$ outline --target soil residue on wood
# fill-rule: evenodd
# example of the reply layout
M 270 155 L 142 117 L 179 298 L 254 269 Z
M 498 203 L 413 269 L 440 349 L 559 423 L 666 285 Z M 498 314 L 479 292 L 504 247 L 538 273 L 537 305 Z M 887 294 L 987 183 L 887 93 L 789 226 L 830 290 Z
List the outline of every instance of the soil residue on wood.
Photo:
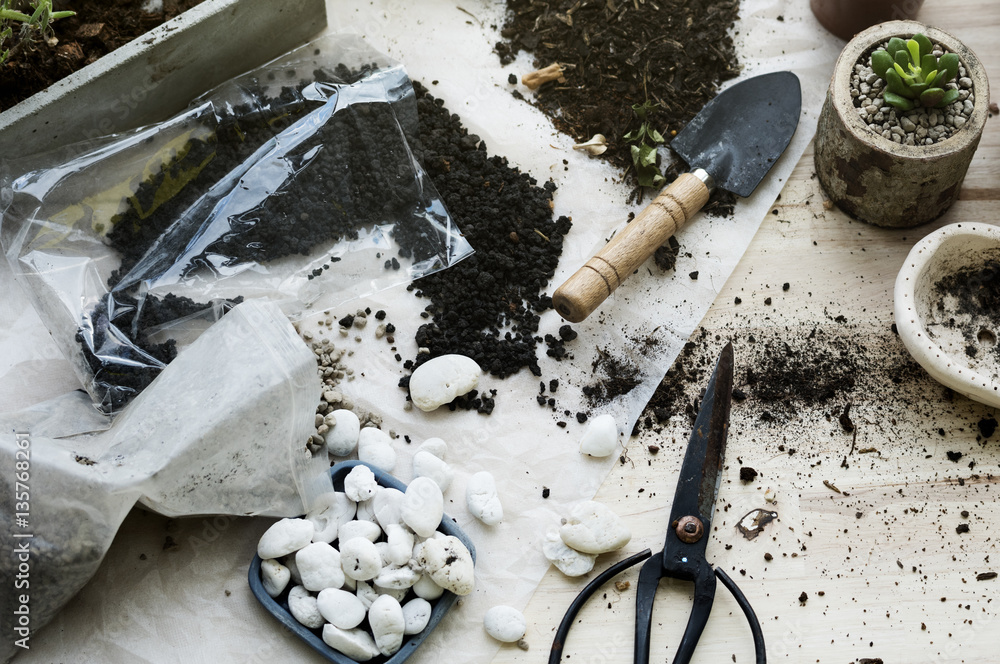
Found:
M 607 137 L 609 148 L 602 156 L 627 173 L 628 182 L 637 187 L 630 146 L 622 137 L 640 126 L 631 106 L 649 101 L 659 104 L 649 121 L 668 141 L 717 93 L 718 84 L 739 75 L 739 68 L 730 30 L 738 16 L 738 0 L 721 0 L 709 3 L 692 3 L 685 0 L 661 0 L 657 2 L 604 2 L 509 0 L 507 18 L 501 32 L 503 39 L 494 47 L 504 64 L 512 62 L 521 49 L 534 55 L 534 67 L 541 68 L 557 62 L 564 66 L 564 82 L 552 81 L 539 88 L 531 102 L 550 117 L 557 128 L 583 143 L 599 132 Z M 714 198 L 705 209 L 730 214 L 732 195 Z
M 11 55 L 7 62 L 0 66 L 0 112 L 9 108 L 176 16 L 205 0 L 163 0 L 161 12 L 149 13 L 143 10 L 144 0 L 118 0 L 111 2 L 96 0 L 56 0 L 53 4 L 56 11 L 75 11 L 77 15 L 55 21 L 51 24 L 53 43 L 37 38 L 30 41 L 20 41 L 16 24 L 13 37 L 2 45 L 4 49 L 10 49 Z
M 809 328 L 791 328 L 733 336 L 738 356 L 733 394 L 734 407 L 749 412 L 757 422 L 778 424 L 796 417 L 802 412 L 828 406 L 828 415 L 846 431 L 848 421 L 852 431 L 855 424 L 850 417 L 850 403 L 876 394 L 898 395 L 936 385 L 911 357 L 895 335 L 886 335 L 877 341 L 856 331 L 852 325 L 837 321 L 835 325 Z M 673 416 L 684 416 L 693 424 L 700 406 L 701 392 L 711 375 L 717 354 L 717 344 L 702 328 L 687 343 L 649 402 L 639 422 L 641 427 L 657 430 Z

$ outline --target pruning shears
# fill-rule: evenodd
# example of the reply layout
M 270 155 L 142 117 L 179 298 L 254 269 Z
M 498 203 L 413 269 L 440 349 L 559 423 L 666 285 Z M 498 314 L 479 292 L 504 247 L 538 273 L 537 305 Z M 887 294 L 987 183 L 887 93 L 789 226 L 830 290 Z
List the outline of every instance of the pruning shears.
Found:
M 647 549 L 610 567 L 585 587 L 570 606 L 559 627 L 550 653 L 549 664 L 559 664 L 565 639 L 579 609 L 598 588 L 624 570 L 643 561 L 637 586 L 634 656 L 634 664 L 648 664 L 653 605 L 659 583 L 662 578 L 674 578 L 693 582 L 695 587 L 693 605 L 686 628 L 672 664 L 688 664 L 708 620 L 714 600 L 718 579 L 733 595 L 746 617 L 752 633 L 757 664 L 766 664 L 766 653 L 760 624 L 748 600 L 729 576 L 720 568 L 714 567 L 704 558 L 721 477 L 721 471 L 728 431 L 732 396 L 734 360 L 733 348 L 730 342 L 723 348 L 706 390 L 685 455 L 671 509 L 664 550 L 654 555 Z

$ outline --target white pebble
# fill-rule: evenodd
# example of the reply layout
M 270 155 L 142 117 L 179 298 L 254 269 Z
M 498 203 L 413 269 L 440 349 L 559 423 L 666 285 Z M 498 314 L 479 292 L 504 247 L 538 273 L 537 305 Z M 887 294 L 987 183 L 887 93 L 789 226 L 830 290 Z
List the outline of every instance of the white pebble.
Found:
M 408 594 L 409 592 L 409 588 L 394 589 L 395 588 L 388 588 L 381 586 L 375 585 L 374 588 L 376 592 L 379 596 L 386 595 L 393 597 L 396 601 L 401 603 Z
M 543 555 L 565 575 L 572 577 L 581 576 L 591 572 L 595 564 L 596 554 L 583 553 L 569 547 L 563 542 L 557 531 L 547 533 L 545 541 L 542 546 Z
M 415 369 L 409 380 L 410 397 L 414 404 L 424 412 L 430 412 L 477 387 L 481 369 L 475 361 L 465 356 L 452 354 L 439 356 L 426 362 Z
M 424 477 L 414 479 L 406 489 L 401 507 L 401 519 L 407 525 L 417 534 L 423 537 L 431 537 L 441 522 L 443 515 L 443 495 L 437 484 L 429 478 Z
M 349 630 L 343 630 L 332 624 L 325 624 L 323 627 L 322 638 L 327 645 L 355 661 L 368 661 L 378 656 L 380 652 L 373 638 L 365 630 L 357 628 Z
M 329 544 L 324 542 L 316 542 L 308 545 L 298 551 L 295 557 L 296 564 L 302 580 L 302 586 L 311 591 L 319 591 L 329 588 L 340 588 L 344 582 L 344 572 L 341 566 L 341 557 L 340 552 Z
M 413 635 L 422 632 L 428 624 L 432 614 L 432 605 L 426 600 L 418 597 L 411 600 L 402 606 L 402 610 L 404 619 L 404 635 Z
M 414 586 L 419 579 L 421 575 L 407 565 L 395 565 L 393 566 L 383 567 L 373 581 L 377 591 L 388 590 L 406 590 Z
M 383 529 L 387 529 L 390 525 L 401 523 L 401 508 L 404 497 L 403 492 L 397 489 L 388 487 L 380 487 L 373 499 L 373 508 L 376 520 Z
M 560 536 L 566 545 L 583 553 L 600 554 L 616 550 L 628 543 L 631 538 L 631 533 L 620 517 L 604 504 L 593 501 L 583 501 L 572 508 L 570 518 L 560 527 Z
M 370 580 L 377 576 L 381 568 L 381 558 L 374 543 L 363 537 L 357 537 L 341 542 L 341 551 L 342 567 L 346 576 L 359 581 Z
M 526 631 L 526 620 L 523 614 L 513 607 L 500 605 L 493 607 L 487 611 L 484 617 L 484 627 L 487 633 L 496 640 L 506 643 L 512 643 L 521 639 Z
M 289 590 L 288 601 L 289 611 L 298 622 L 311 629 L 317 629 L 323 625 L 325 621 L 318 609 L 316 599 L 302 585 L 298 585 Z
M 285 518 L 276 522 L 265 531 L 258 543 L 257 552 L 260 559 L 273 559 L 293 553 L 311 542 L 314 531 L 314 527 L 312 523 L 304 519 L 295 519 Z
M 607 457 L 616 451 L 618 447 L 618 430 L 613 416 L 609 414 L 603 414 L 591 420 L 580 442 L 580 453 L 596 457 Z
M 961 128 L 966 123 L 966 119 L 965 118 L 961 116 L 957 116 L 954 120 L 954 126 L 957 128 Z
M 353 467 L 344 480 L 344 490 L 347 496 L 352 500 L 359 502 L 372 498 L 378 488 L 378 484 L 371 469 L 362 465 Z
M 365 427 L 360 432 L 358 444 L 358 454 L 359 460 L 377 467 L 387 472 L 391 472 L 394 468 L 396 463 L 396 453 L 391 444 L 391 439 L 386 432 L 374 427 Z
M 467 507 L 471 515 L 486 525 L 495 526 L 503 520 L 503 509 L 497 491 L 494 478 L 488 471 L 480 471 L 470 477 L 466 489 L 466 497 Z
M 360 601 L 364 604 L 366 612 L 371 605 L 379 596 L 379 594 L 372 585 L 365 581 L 357 581 L 356 595 Z
M 388 558 L 391 563 L 395 565 L 405 565 L 409 562 L 415 542 L 413 533 L 406 528 L 398 524 L 393 523 L 388 525 L 386 529 L 388 554 Z
M 277 597 L 287 586 L 291 578 L 290 570 L 278 561 L 273 559 L 262 560 L 260 569 L 261 573 L 262 584 L 265 590 L 270 597 Z
M 447 451 L 447 445 L 443 439 L 435 437 L 426 439 L 418 448 L 418 451 L 426 451 L 443 460 L 445 458 Z
M 461 540 L 453 536 L 446 536 L 426 540 L 420 550 L 418 561 L 421 567 L 441 587 L 461 596 L 470 594 L 474 587 L 474 564 L 470 553 Z
M 376 542 L 380 538 L 382 531 L 378 524 L 371 521 L 362 520 L 364 521 L 354 520 L 343 525 L 340 529 L 340 539 L 343 541 L 348 541 L 357 537 L 362 537 L 372 542 Z
M 426 450 L 418 450 L 413 459 L 413 477 L 427 477 L 434 481 L 438 485 L 442 492 L 446 492 L 452 482 L 454 474 L 450 466 L 439 457 Z
M 306 515 L 306 520 L 310 521 L 314 527 L 313 542 L 321 542 L 332 543 L 337 537 L 340 526 L 351 521 L 355 517 L 357 506 L 344 492 L 331 492 L 320 497 L 312 511 Z
M 349 410 L 340 409 L 331 412 L 336 425 L 330 425 L 329 417 L 326 422 L 332 428 L 325 435 L 326 442 L 329 454 L 335 456 L 348 456 L 354 451 L 358 444 L 360 428 L 360 421 L 356 414 Z
M 366 606 L 354 593 L 340 589 L 329 588 L 320 592 L 317 598 L 317 608 L 326 621 L 342 629 L 352 629 L 361 624 L 365 618 L 367 610 Z
M 292 553 L 282 559 L 282 563 L 288 568 L 290 574 L 291 582 L 295 585 L 301 585 L 301 576 L 298 571 L 295 561 L 295 553 Z
M 389 547 L 387 541 L 378 541 L 380 542 L 375 542 L 376 548 L 379 552 L 381 563 L 383 569 L 392 563 L 389 558 Z
M 418 597 L 428 601 L 432 601 L 440 597 L 445 590 L 439 585 L 427 574 L 423 574 L 418 581 L 414 584 L 413 589 L 414 594 Z
M 374 508 L 374 497 L 357 503 L 357 508 L 356 519 L 362 521 L 366 521 L 374 523 L 377 521 Z M 382 487 L 376 488 L 376 494 L 381 491 Z
M 380 652 L 387 657 L 394 654 L 401 648 L 405 627 L 405 620 L 401 605 L 393 596 L 383 595 L 374 601 L 368 612 L 368 620 L 371 627 L 375 642 Z

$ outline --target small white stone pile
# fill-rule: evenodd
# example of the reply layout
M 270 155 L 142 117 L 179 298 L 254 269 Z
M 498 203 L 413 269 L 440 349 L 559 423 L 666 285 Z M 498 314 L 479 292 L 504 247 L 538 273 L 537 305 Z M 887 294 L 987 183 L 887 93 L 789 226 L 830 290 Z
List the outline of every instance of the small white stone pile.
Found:
M 925 108 L 919 106 L 909 111 L 901 111 L 884 102 L 882 95 L 886 83 L 872 70 L 870 55 L 864 57 L 864 62 L 855 64 L 855 72 L 851 79 L 851 95 L 860 118 L 874 131 L 884 138 L 903 145 L 930 145 L 949 138 L 969 120 L 974 108 L 974 94 L 972 80 L 968 77 L 964 65 L 960 64 L 958 76 L 947 84 L 944 89 L 959 89 L 959 97 L 955 102 L 943 108 Z M 933 44 L 933 54 L 938 58 L 945 53 L 939 44 Z
M 291 615 L 309 629 L 322 629 L 322 638 L 330 647 L 357 661 L 367 661 L 379 656 L 388 657 L 401 649 L 404 637 L 424 631 L 429 622 L 434 602 L 447 590 L 461 596 L 470 594 L 474 585 L 474 563 L 470 552 L 460 539 L 437 531 L 443 516 L 443 495 L 437 483 L 428 477 L 417 477 L 404 492 L 379 485 L 371 469 L 358 465 L 345 476 L 343 492 L 329 493 L 324 501 L 303 518 L 279 520 L 268 529 L 258 542 L 263 587 L 270 596 L 279 597 L 289 585 L 288 604 Z

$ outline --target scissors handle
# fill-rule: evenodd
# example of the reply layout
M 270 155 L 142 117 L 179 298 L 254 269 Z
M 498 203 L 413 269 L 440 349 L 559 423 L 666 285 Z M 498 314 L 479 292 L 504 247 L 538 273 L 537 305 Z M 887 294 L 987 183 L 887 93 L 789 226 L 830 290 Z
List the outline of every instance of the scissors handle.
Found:
M 754 642 L 755 654 L 757 664 L 766 664 L 766 655 L 764 641 L 760 623 L 748 600 L 732 579 L 720 568 L 716 567 L 715 574 L 723 584 L 730 592 L 742 610 L 749 624 L 752 634 Z
M 558 628 L 550 651 L 549 664 L 559 664 L 565 640 L 577 614 L 584 604 L 604 583 L 631 566 L 646 561 L 641 569 L 637 586 L 637 607 L 634 658 L 635 664 L 648 664 L 653 604 L 659 581 L 664 575 L 662 553 L 651 557 L 651 551 L 647 549 L 638 554 L 617 563 L 594 578 L 581 592 L 570 606 Z M 706 580 L 696 581 L 694 605 L 683 637 L 673 664 L 688 664 L 707 621 L 713 604 L 717 577 L 732 594 L 747 618 L 754 640 L 756 664 L 766 664 L 765 646 L 760 624 L 748 600 L 729 576 L 720 568 L 713 568 L 705 563 L 699 572 L 699 578 L 707 571 Z M 700 592 L 699 587 L 708 593 Z
M 550 651 L 549 664 L 559 664 L 564 644 L 569 631 L 578 612 L 590 597 L 605 583 L 623 571 L 648 558 L 652 555 L 651 550 L 647 548 L 641 552 L 617 563 L 601 573 L 585 586 L 576 599 L 572 602 L 558 628 Z
M 694 580 L 695 588 L 693 606 L 683 635 L 672 664 L 689 664 L 699 640 L 707 624 L 714 600 L 716 589 L 716 579 L 711 566 L 706 562 L 702 563 Z M 637 591 L 637 608 L 635 628 L 634 664 L 648 664 L 653 605 L 659 581 L 664 575 L 662 556 L 655 556 L 641 567 Z

